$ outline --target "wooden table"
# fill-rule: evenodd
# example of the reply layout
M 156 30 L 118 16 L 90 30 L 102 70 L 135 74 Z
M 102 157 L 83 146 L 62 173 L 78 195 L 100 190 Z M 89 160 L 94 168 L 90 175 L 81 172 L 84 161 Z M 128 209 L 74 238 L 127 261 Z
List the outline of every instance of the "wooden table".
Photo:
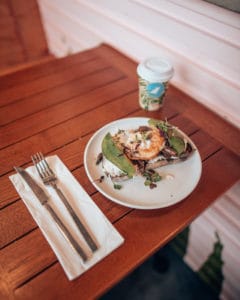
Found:
M 0 291 L 0 299 L 23 299 L 92 299 L 100 296 L 174 237 L 215 200 L 240 178 L 240 147 L 239 130 L 234 127 L 171 85 L 162 111 L 146 112 L 139 108 L 136 69 L 136 63 L 106 45 L 102 45 L 97 48 L 58 60 L 51 61 L 0 78 L 0 149 L 0 233 L 0 274 L 1 278 Z M 88 179 L 83 166 L 83 152 L 87 142 L 94 132 L 107 123 L 128 116 L 143 116 L 163 119 L 167 118 L 171 123 L 178 126 L 189 135 L 196 144 L 200 152 L 203 164 L 203 171 L 201 179 L 195 190 L 183 201 L 171 207 L 149 211 L 137 210 L 115 204 L 97 192 Z M 67 166 L 107 217 L 125 238 L 125 243 L 110 255 L 74 281 L 68 281 L 54 254 L 8 178 L 13 173 L 13 166 L 27 167 L 30 163 L 30 155 L 40 150 L 45 154 L 57 154 Z

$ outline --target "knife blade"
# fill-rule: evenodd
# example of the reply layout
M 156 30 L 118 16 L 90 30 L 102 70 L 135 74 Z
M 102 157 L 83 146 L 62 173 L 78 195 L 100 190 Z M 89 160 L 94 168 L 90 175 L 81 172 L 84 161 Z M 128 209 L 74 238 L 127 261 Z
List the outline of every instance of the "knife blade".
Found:
M 23 178 L 42 205 L 46 208 L 58 227 L 58 228 L 62 234 L 69 243 L 74 250 L 80 255 L 83 260 L 84 261 L 85 261 L 89 258 L 85 252 L 82 248 L 69 231 L 60 218 L 48 202 L 49 197 L 46 193 L 31 176 L 26 170 L 20 167 L 14 167 L 14 168 L 19 175 Z

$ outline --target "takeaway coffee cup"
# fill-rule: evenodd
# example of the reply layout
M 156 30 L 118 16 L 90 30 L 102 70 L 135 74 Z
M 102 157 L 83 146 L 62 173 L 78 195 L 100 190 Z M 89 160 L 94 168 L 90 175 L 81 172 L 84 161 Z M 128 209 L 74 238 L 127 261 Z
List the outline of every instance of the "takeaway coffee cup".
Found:
M 173 77 L 174 71 L 171 63 L 167 59 L 158 57 L 153 57 L 147 59 L 139 64 L 137 68 L 137 72 L 139 79 L 139 101 L 140 107 L 146 110 L 151 111 L 158 110 L 163 106 L 163 102 L 167 89 L 169 80 Z

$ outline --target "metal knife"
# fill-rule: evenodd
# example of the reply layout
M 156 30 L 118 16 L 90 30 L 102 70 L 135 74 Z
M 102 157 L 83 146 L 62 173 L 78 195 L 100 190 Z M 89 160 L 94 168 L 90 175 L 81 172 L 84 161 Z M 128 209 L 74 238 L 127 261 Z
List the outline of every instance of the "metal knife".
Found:
M 48 198 L 49 198 L 45 192 L 35 181 L 26 170 L 20 167 L 14 167 L 18 174 L 23 178 L 42 205 L 47 209 L 53 219 L 56 223 L 60 231 L 65 238 L 69 243 L 74 250 L 80 255 L 83 260 L 84 261 L 85 261 L 89 258 L 85 252 L 72 235 L 56 213 L 48 202 Z

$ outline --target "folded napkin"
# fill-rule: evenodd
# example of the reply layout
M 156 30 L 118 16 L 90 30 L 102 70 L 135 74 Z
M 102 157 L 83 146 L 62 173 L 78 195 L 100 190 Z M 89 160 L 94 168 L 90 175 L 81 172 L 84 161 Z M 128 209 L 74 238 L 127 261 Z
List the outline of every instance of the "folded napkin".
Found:
M 29 186 L 19 174 L 15 174 L 9 177 L 28 209 L 34 219 L 56 255 L 66 274 L 69 280 L 72 280 L 83 273 L 105 257 L 122 244 L 124 240 L 123 238 L 108 220 L 67 168 L 59 158 L 55 155 L 46 158 L 48 163 L 58 177 L 58 185 L 65 195 L 78 216 L 83 220 L 97 244 L 99 249 L 92 254 L 84 239 L 76 226 L 69 213 L 57 195 L 54 189 L 43 184 L 34 166 L 28 167 L 26 170 L 45 191 L 49 196 L 49 202 L 55 211 L 84 250 L 89 254 L 90 258 L 86 263 L 81 258 L 72 248 L 63 236 L 51 216 L 43 205 L 39 201 L 33 193 Z

